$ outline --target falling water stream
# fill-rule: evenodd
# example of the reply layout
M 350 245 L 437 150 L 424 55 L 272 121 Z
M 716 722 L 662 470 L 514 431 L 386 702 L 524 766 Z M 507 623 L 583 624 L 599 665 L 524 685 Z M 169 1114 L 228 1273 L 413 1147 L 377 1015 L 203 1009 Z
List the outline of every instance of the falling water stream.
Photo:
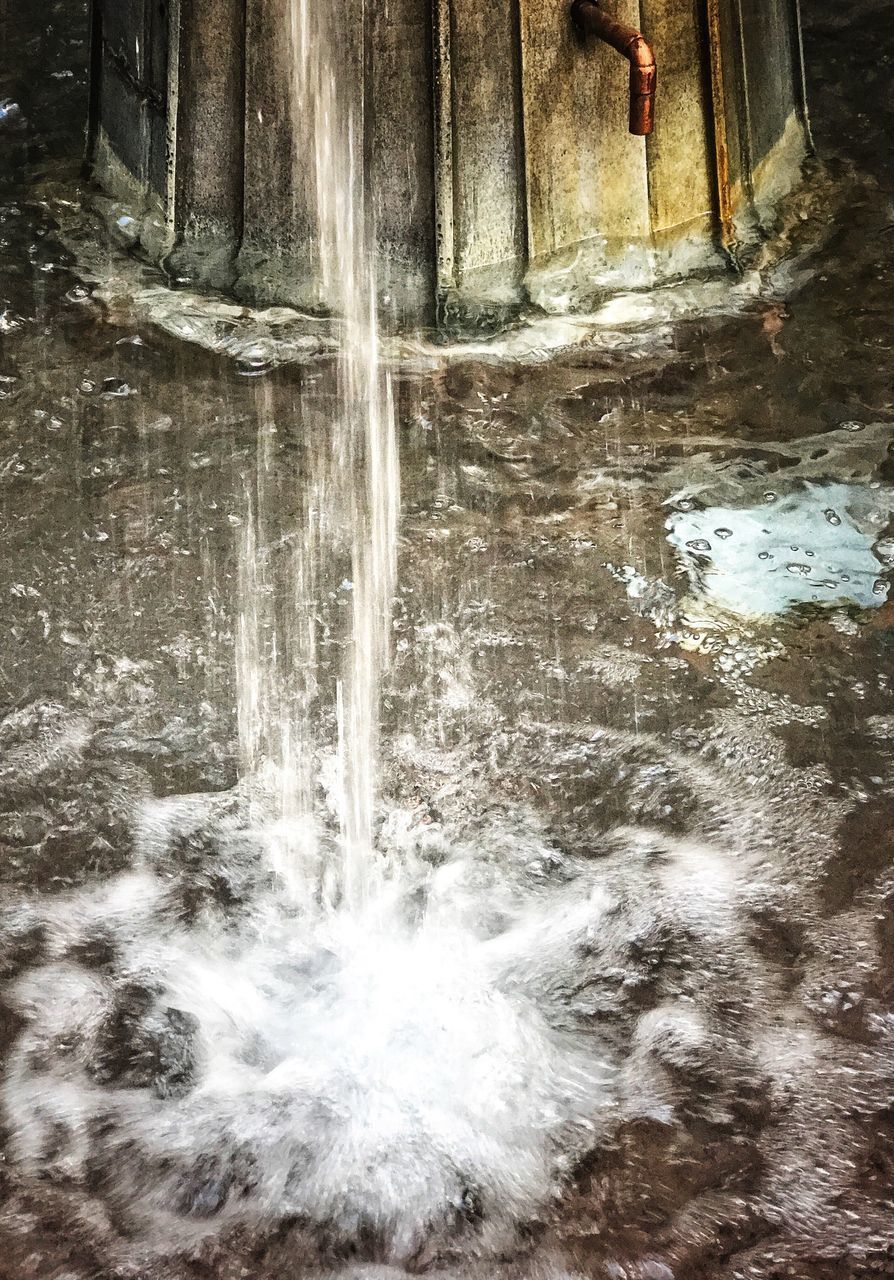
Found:
M 317 650 L 314 584 L 320 580 L 320 558 L 341 543 L 349 548 L 351 607 L 341 674 L 336 685 L 338 740 L 336 778 L 331 792 L 340 829 L 344 905 L 355 910 L 367 902 L 374 873 L 374 822 L 379 754 L 379 701 L 390 654 L 391 609 L 395 586 L 399 495 L 395 413 L 390 374 L 380 359 L 372 220 L 365 193 L 362 158 L 364 130 L 362 85 L 343 11 L 291 0 L 285 46 L 289 66 L 296 191 L 309 185 L 316 223 L 307 229 L 311 267 L 323 303 L 342 318 L 340 355 L 330 429 L 312 457 L 304 486 L 304 527 L 293 532 L 290 593 L 293 605 L 281 634 L 278 622 L 263 635 L 257 611 L 266 526 L 264 484 L 269 468 L 263 457 L 257 470 L 258 491 L 247 517 L 240 569 L 243 600 L 239 625 L 239 713 L 244 765 L 252 775 L 267 761 L 276 770 L 284 837 L 290 827 L 298 830 L 298 846 L 315 843 L 312 764 L 319 750 L 311 714 Z M 261 438 L 262 450 L 276 426 L 267 416 Z
M 894 175 L 862 118 L 890 111 L 884 76 L 843 33 L 868 0 L 846 0 L 831 18 L 805 3 L 821 143 L 833 159 L 822 190 L 847 193 L 848 221 L 830 237 L 824 201 L 804 206 L 782 262 L 747 304 L 683 312 L 679 293 L 617 302 L 597 341 L 526 364 L 504 344 L 400 365 L 384 358 L 376 315 L 372 215 L 360 164 L 365 108 L 355 37 L 326 6 L 291 0 L 281 42 L 291 70 L 294 163 L 317 215 L 301 242 L 319 285 L 318 308 L 339 314 L 337 351 L 288 366 L 218 357 L 169 335 L 175 298 L 180 334 L 199 322 L 153 270 L 106 248 L 101 287 L 61 241 L 97 244 L 74 161 L 84 89 L 84 34 L 77 0 L 48 0 L 46 16 L 0 4 L 2 92 L 0 194 L 0 834 L 0 1280 L 400 1280 L 859 1280 L 894 1274 L 894 829 L 891 390 Z M 159 327 L 116 285 L 125 269 L 168 309 Z

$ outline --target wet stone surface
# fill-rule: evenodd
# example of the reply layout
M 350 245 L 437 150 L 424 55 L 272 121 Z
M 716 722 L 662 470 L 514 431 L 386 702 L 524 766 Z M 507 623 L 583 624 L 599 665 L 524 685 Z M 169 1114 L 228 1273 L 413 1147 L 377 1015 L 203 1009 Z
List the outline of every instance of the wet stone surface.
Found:
M 0 186 L 0 1037 L 3 1043 L 0 1274 L 10 1280 L 174 1280 L 427 1274 L 467 1280 L 854 1280 L 894 1274 L 894 700 L 892 307 L 894 176 L 885 62 L 865 60 L 855 23 L 870 18 L 886 51 L 894 53 L 894 7 L 851 0 L 833 12 L 805 4 L 818 148 L 849 197 L 849 215 L 792 259 L 786 293 L 768 288 L 743 311 L 655 323 L 538 363 L 453 358 L 398 371 L 402 504 L 393 665 L 384 689 L 378 897 L 361 921 L 340 916 L 329 772 L 352 583 L 341 530 L 326 529 L 309 573 L 296 532 L 307 525 L 306 480 L 325 451 L 337 387 L 332 359 L 253 372 L 166 336 L 120 305 L 96 302 L 54 231 L 82 196 L 77 175 L 85 92 L 84 14 L 59 0 L 39 16 L 4 8 Z M 310 727 L 302 744 L 317 822 L 313 842 L 277 823 L 268 785 L 240 768 L 240 736 L 256 690 L 246 683 L 245 640 L 288 720 Z

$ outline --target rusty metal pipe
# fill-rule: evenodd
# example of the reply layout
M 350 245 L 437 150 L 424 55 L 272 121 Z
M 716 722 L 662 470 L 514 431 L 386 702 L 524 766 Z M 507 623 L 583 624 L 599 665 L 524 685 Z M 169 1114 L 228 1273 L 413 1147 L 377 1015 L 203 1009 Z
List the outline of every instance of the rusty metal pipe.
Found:
M 596 0 L 572 0 L 571 16 L 574 26 L 584 34 L 593 35 L 607 43 L 630 62 L 630 93 L 629 130 L 632 135 L 645 136 L 652 133 L 654 126 L 655 100 L 657 81 L 657 68 L 653 50 L 641 32 L 614 19 L 602 10 Z

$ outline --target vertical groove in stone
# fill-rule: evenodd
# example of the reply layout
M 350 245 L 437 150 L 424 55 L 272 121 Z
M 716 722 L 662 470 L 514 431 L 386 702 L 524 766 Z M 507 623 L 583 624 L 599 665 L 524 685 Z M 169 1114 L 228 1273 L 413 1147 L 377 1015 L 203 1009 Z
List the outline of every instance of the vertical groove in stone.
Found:
M 369 67 L 367 129 L 368 177 L 377 248 L 380 305 L 383 321 L 393 324 L 432 319 L 436 292 L 435 151 L 432 15 L 432 0 L 380 0 L 370 6 L 367 62 Z
M 793 34 L 793 44 L 795 59 L 794 76 L 799 110 L 809 152 L 813 155 L 814 147 L 807 87 L 806 70 L 801 9 L 801 0 L 791 0 L 791 18 Z
M 511 7 L 515 47 L 514 54 L 517 71 L 514 83 L 515 91 L 514 105 L 516 126 L 516 141 L 517 147 L 516 164 L 521 193 L 519 203 L 522 218 L 521 241 L 524 247 L 524 265 L 526 269 L 530 262 L 532 252 L 530 230 L 530 206 L 527 167 L 527 143 L 525 127 L 525 107 L 523 69 L 524 65 L 524 47 L 522 25 L 522 0 L 511 0 Z
M 243 233 L 238 265 L 237 291 L 248 300 L 259 304 L 296 299 L 311 274 L 312 257 L 309 244 L 312 234 L 305 192 L 294 190 L 295 142 L 290 105 L 290 76 L 287 61 L 290 0 L 247 0 L 245 36 L 244 167 Z
M 176 123 L 175 148 L 171 175 L 171 215 L 176 246 L 169 262 L 173 271 L 219 287 L 228 287 L 234 280 L 234 260 L 242 235 L 244 146 L 245 0 L 176 0 L 179 16 L 171 46 L 171 59 L 176 67 L 176 89 L 172 89 L 172 115 Z
M 497 315 L 516 306 L 520 296 L 526 248 L 522 147 L 517 106 L 520 96 L 517 28 L 509 5 L 482 4 L 480 0 L 452 0 L 449 53 L 452 91 L 453 272 L 456 291 L 464 310 Z
M 456 287 L 455 234 L 455 194 L 453 132 L 454 128 L 454 95 L 451 53 L 451 38 L 452 16 L 450 0 L 432 0 L 434 32 L 433 47 L 435 243 L 437 268 L 437 288 L 440 293 L 447 293 Z

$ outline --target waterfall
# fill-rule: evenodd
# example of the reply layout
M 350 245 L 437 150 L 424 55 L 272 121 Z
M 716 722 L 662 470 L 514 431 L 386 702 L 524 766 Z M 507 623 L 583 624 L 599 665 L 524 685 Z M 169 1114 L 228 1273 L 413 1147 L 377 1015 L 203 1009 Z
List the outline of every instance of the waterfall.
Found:
M 265 585 L 258 533 L 263 521 L 260 497 L 247 518 L 241 557 L 241 611 L 238 644 L 240 724 L 243 766 L 250 772 L 271 756 L 278 767 L 280 816 L 306 832 L 313 829 L 313 780 L 306 775 L 314 731 L 310 709 L 317 655 L 313 625 L 307 621 L 321 555 L 330 555 L 334 543 L 349 552 L 352 606 L 335 695 L 338 733 L 336 782 L 330 791 L 340 831 L 342 901 L 357 908 L 368 898 L 371 878 L 379 749 L 379 709 L 382 680 L 388 666 L 400 496 L 394 400 L 390 374 L 381 361 L 377 307 L 373 220 L 364 177 L 364 114 L 361 42 L 343 10 L 302 0 L 289 0 L 287 33 L 297 220 L 306 230 L 304 250 L 312 264 L 319 308 L 337 316 L 340 335 L 335 406 L 324 444 L 311 443 L 304 528 L 293 549 L 291 659 L 285 660 L 275 624 L 267 653 L 258 641 L 258 599 Z M 260 485 L 266 472 L 262 455 L 257 466 Z M 269 427 L 261 417 L 261 448 Z

